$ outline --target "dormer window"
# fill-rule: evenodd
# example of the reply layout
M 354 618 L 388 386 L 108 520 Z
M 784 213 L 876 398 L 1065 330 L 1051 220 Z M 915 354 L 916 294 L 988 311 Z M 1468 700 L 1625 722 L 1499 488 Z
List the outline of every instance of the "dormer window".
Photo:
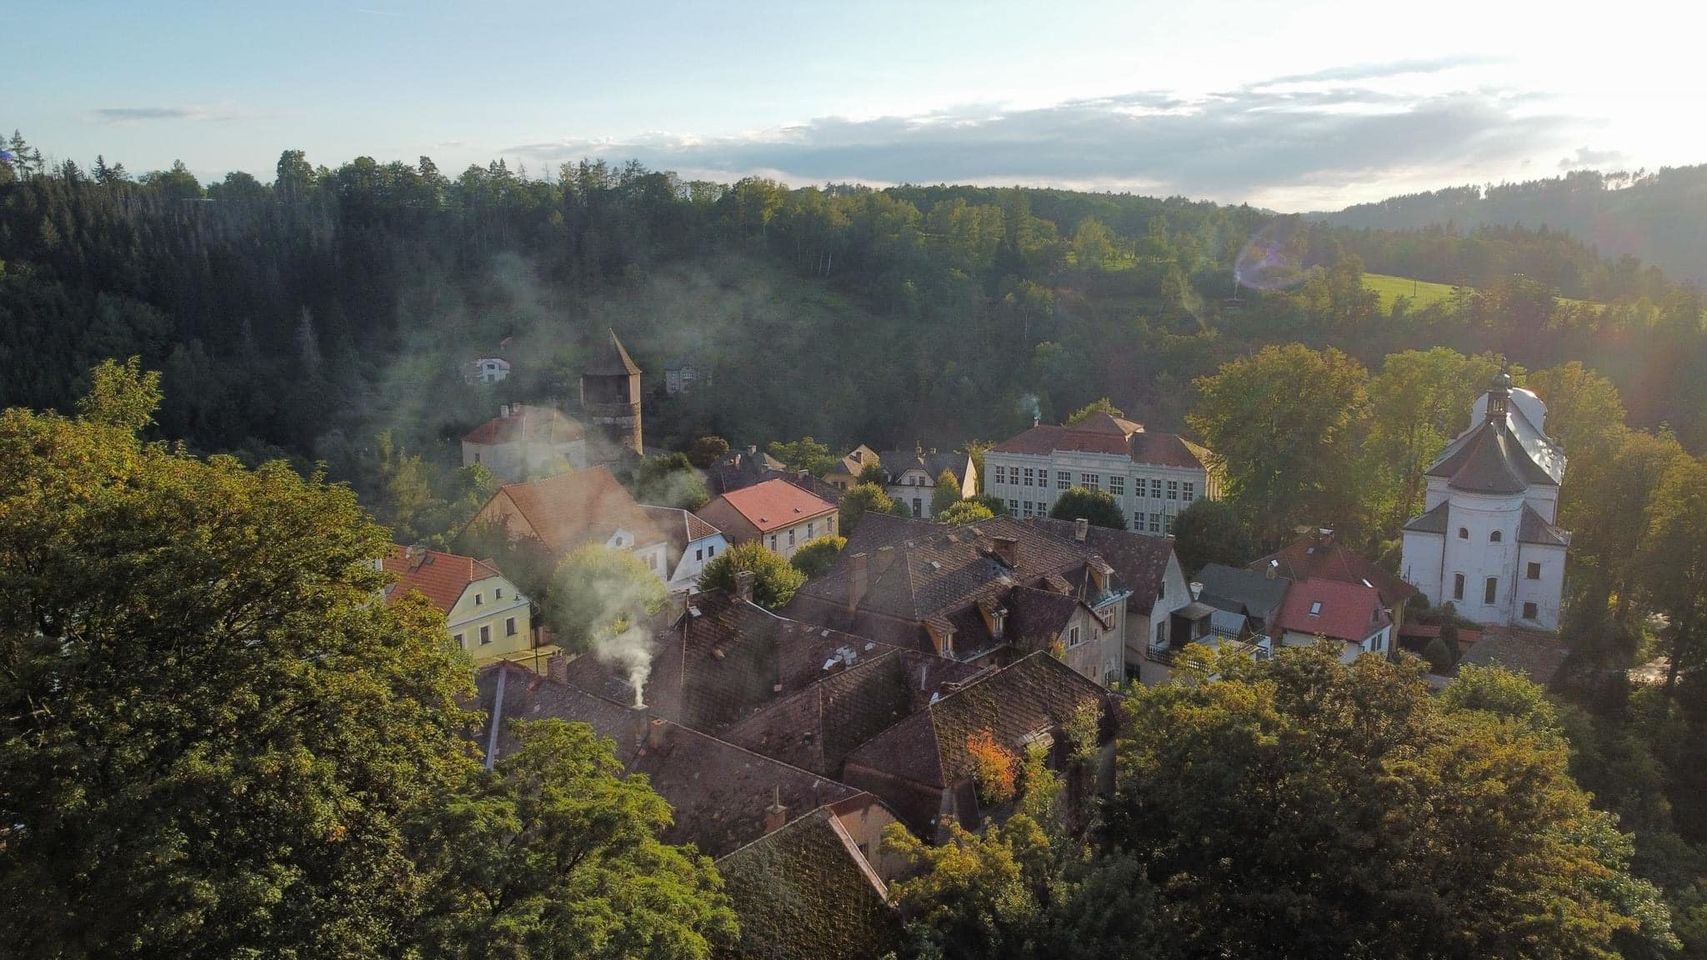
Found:
M 1312 601 L 1309 611 L 1309 616 L 1320 616 L 1322 608 L 1322 601 Z

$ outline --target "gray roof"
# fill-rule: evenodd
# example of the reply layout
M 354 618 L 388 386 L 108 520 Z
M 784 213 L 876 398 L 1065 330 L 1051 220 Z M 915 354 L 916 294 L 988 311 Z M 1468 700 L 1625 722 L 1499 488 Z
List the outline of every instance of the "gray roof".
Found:
M 1550 685 L 1557 676 L 1568 656 L 1566 648 L 1556 639 L 1524 631 L 1490 629 L 1471 647 L 1459 664 L 1496 665 L 1518 673 L 1543 686 Z
M 1421 514 L 1407 522 L 1404 527 L 1405 531 L 1439 534 L 1444 535 L 1447 529 L 1449 501 L 1442 501 L 1438 506 Z
M 1475 493 L 1511 494 L 1525 492 L 1531 484 L 1557 485 L 1557 480 L 1534 459 L 1505 422 L 1485 421 L 1481 425 L 1453 444 L 1426 472 L 1426 476 L 1447 478 L 1449 487 Z
M 1269 578 L 1262 572 L 1212 563 L 1205 565 L 1196 578 L 1203 585 L 1199 599 L 1220 609 L 1246 614 L 1267 620 L 1273 617 L 1283 600 L 1291 581 L 1283 577 Z
M 1519 542 L 1565 547 L 1569 546 L 1572 534 L 1544 520 L 1529 504 L 1525 503 L 1522 509 L 1518 535 Z
M 586 376 L 637 376 L 642 372 L 629 355 L 612 329 L 609 334 L 608 342 L 603 348 L 597 350 L 582 371 Z

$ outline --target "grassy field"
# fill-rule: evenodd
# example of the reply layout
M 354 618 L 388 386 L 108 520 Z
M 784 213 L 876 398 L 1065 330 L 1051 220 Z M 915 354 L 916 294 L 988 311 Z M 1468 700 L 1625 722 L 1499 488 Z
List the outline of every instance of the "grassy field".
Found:
M 1365 287 L 1379 294 L 1383 311 L 1389 309 L 1396 298 L 1402 296 L 1411 298 L 1413 308 L 1422 308 L 1434 303 L 1449 299 L 1453 289 L 1451 285 L 1417 280 L 1396 276 L 1365 273 L 1363 279 Z

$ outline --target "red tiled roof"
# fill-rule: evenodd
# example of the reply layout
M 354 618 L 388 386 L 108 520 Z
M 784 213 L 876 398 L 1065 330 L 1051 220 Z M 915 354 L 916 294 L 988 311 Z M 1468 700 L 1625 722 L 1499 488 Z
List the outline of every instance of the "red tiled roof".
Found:
M 1374 587 L 1323 579 L 1310 579 L 1291 585 L 1277 620 L 1279 629 L 1310 635 L 1320 635 L 1344 641 L 1360 642 L 1392 622 L 1382 605 L 1378 591 Z M 1321 606 L 1316 614 L 1311 614 L 1312 605 L 1317 603 Z
M 532 442 L 551 443 L 563 443 L 584 438 L 584 426 L 554 408 L 537 406 L 517 405 L 508 416 L 493 417 L 462 437 L 465 442 L 482 445 L 493 445 L 521 441 L 524 437 Z
M 1175 434 L 1146 432 L 1141 424 L 1103 414 L 1099 414 L 1071 427 L 1039 425 L 992 447 L 991 452 L 1046 456 L 1061 451 L 1125 455 L 1136 463 L 1193 468 L 1207 468 L 1212 455 L 1208 450 Z
M 720 498 L 762 533 L 784 528 L 812 517 L 831 512 L 836 509 L 833 505 L 797 486 L 781 479 L 772 479 L 759 484 L 723 494 Z
M 504 485 L 497 496 L 507 497 L 548 550 L 561 555 L 587 542 L 606 542 L 619 528 L 635 536 L 635 546 L 645 546 L 666 541 L 666 535 L 605 466 L 599 466 L 564 473 L 531 482 Z
M 1278 562 L 1278 572 L 1282 576 L 1295 582 L 1316 578 L 1354 584 L 1366 583 L 1376 588 L 1383 603 L 1390 607 L 1402 606 L 1417 591 L 1415 587 L 1363 556 L 1338 544 L 1331 531 L 1317 531 L 1297 540 L 1278 551 L 1248 564 L 1248 570 L 1265 572 L 1271 560 Z
M 437 551 L 426 550 L 411 558 L 407 547 L 396 546 L 383 562 L 384 570 L 398 576 L 398 580 L 386 589 L 386 599 L 396 599 L 411 591 L 418 591 L 442 612 L 449 613 L 469 585 L 480 580 L 501 576 L 500 572 L 487 562 L 464 556 Z

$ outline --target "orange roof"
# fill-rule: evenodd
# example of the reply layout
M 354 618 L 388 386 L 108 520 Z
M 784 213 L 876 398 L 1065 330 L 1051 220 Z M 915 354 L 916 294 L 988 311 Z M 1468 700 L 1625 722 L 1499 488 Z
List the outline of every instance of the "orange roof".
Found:
M 1331 580 L 1312 578 L 1289 587 L 1276 624 L 1280 629 L 1310 635 L 1319 635 L 1355 643 L 1360 642 L 1392 622 L 1381 604 L 1379 593 L 1374 587 Z
M 540 540 L 555 553 L 561 555 L 586 542 L 606 542 L 619 528 L 634 536 L 635 546 L 645 546 L 666 541 L 666 536 L 644 509 L 603 465 L 564 473 L 536 481 L 504 485 L 498 495 L 507 497 Z
M 411 591 L 419 591 L 438 609 L 448 614 L 470 584 L 485 579 L 501 576 L 500 572 L 488 562 L 445 552 L 426 550 L 411 556 L 408 547 L 396 546 L 383 562 L 384 570 L 398 576 L 397 581 L 386 589 L 386 598 L 393 600 Z
M 787 527 L 807 519 L 836 510 L 835 506 L 797 486 L 782 479 L 773 479 L 749 487 L 723 494 L 721 498 L 745 519 L 762 533 Z
M 558 443 L 570 442 L 584 437 L 584 426 L 551 407 L 516 405 L 508 416 L 500 415 L 482 424 L 461 438 L 466 442 L 484 445 L 492 445 L 520 441 L 524 438 L 535 442 Z

